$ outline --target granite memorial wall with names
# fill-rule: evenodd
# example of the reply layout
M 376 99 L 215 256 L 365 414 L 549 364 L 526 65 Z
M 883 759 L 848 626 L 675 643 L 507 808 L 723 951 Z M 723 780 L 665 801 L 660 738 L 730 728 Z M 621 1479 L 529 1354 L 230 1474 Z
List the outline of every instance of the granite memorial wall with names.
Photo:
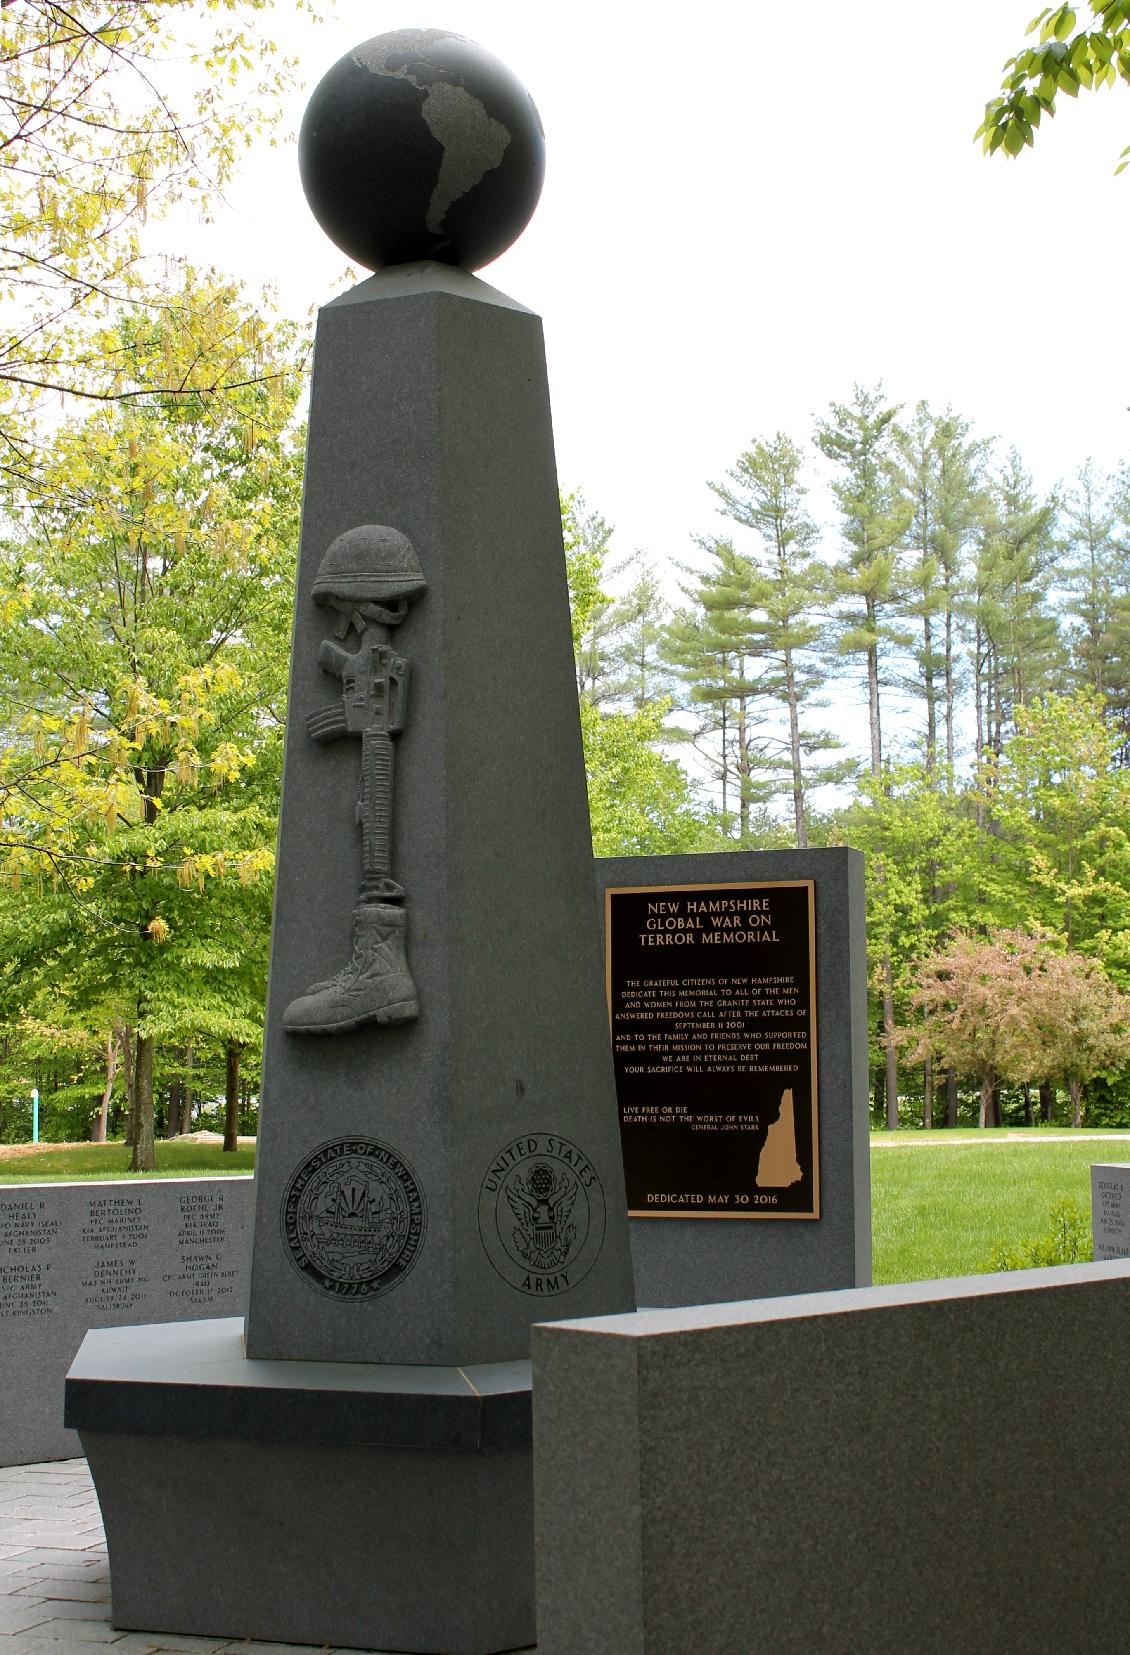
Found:
M 253 1192 L 250 1176 L 213 1178 L 2 1186 L 0 1195 L 0 1464 L 24 1464 L 80 1455 L 78 1434 L 63 1427 L 63 1378 L 88 1329 L 241 1314 L 246 1306 Z

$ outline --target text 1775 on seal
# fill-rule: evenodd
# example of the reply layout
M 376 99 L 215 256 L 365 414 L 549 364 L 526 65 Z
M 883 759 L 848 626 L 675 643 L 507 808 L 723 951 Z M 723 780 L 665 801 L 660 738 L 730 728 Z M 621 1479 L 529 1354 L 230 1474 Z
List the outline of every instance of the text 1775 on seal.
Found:
M 425 1199 L 413 1169 L 394 1149 L 378 1140 L 353 1138 L 324 1142 L 296 1169 L 287 1186 L 282 1207 L 283 1241 L 292 1264 L 311 1286 L 332 1297 L 366 1301 L 395 1288 L 413 1266 L 423 1245 L 427 1219 Z

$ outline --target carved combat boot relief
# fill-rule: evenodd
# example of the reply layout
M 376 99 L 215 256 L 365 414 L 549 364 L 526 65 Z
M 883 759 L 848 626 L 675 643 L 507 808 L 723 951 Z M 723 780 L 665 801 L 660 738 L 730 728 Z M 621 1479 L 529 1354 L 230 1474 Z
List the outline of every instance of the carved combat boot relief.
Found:
M 361 775 L 356 817 L 362 833 L 362 877 L 353 919 L 353 956 L 332 978 L 313 984 L 284 1010 L 283 1027 L 291 1033 L 341 1034 L 369 1023 L 394 1024 L 418 1017 L 417 991 L 408 966 L 405 944 L 407 921 L 403 889 L 392 876 L 391 851 L 394 740 L 404 729 L 410 663 L 392 648 L 392 635 L 427 585 L 409 538 L 386 525 L 361 525 L 337 537 L 325 552 L 313 588 L 313 601 L 336 612 L 335 640 L 324 639 L 319 650 L 319 666 L 342 681 L 341 699 L 306 716 L 307 733 L 319 744 L 350 735 L 361 739 Z M 360 639 L 354 650 L 342 646 L 355 631 Z

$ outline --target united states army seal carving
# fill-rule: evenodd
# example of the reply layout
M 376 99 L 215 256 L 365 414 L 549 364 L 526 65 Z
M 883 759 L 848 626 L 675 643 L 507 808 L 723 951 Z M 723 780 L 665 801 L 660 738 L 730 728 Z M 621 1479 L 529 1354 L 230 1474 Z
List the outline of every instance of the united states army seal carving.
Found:
M 427 1220 L 425 1198 L 412 1169 L 391 1147 L 373 1138 L 350 1138 L 323 1143 L 295 1170 L 286 1188 L 282 1208 L 283 1240 L 290 1261 L 309 1285 L 331 1297 L 369 1300 L 394 1288 L 415 1264 L 423 1244 Z
M 510 1285 L 532 1296 L 556 1296 L 573 1288 L 589 1273 L 603 1246 L 606 1212 L 603 1188 L 589 1159 L 576 1145 L 554 1133 L 528 1132 L 513 1140 L 492 1161 L 480 1187 L 479 1230 L 483 1246 L 495 1271 Z

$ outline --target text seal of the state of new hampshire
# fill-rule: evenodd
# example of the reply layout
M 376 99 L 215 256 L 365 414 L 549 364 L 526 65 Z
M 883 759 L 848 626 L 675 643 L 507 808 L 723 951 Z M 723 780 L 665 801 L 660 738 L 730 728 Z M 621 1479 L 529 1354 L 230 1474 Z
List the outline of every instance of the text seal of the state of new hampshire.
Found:
M 602 1186 L 593 1164 L 578 1146 L 554 1133 L 528 1132 L 513 1139 L 492 1160 L 480 1187 L 478 1219 L 482 1245 L 495 1271 L 510 1285 L 532 1296 L 556 1296 L 571 1290 L 588 1274 L 601 1252 L 605 1235 L 606 1207 Z
M 293 1266 L 312 1287 L 332 1297 L 365 1301 L 394 1289 L 416 1262 L 423 1244 L 427 1222 L 426 1202 L 413 1169 L 393 1148 L 373 1138 L 346 1138 L 323 1143 L 296 1168 L 286 1187 L 281 1212 L 284 1245 Z

